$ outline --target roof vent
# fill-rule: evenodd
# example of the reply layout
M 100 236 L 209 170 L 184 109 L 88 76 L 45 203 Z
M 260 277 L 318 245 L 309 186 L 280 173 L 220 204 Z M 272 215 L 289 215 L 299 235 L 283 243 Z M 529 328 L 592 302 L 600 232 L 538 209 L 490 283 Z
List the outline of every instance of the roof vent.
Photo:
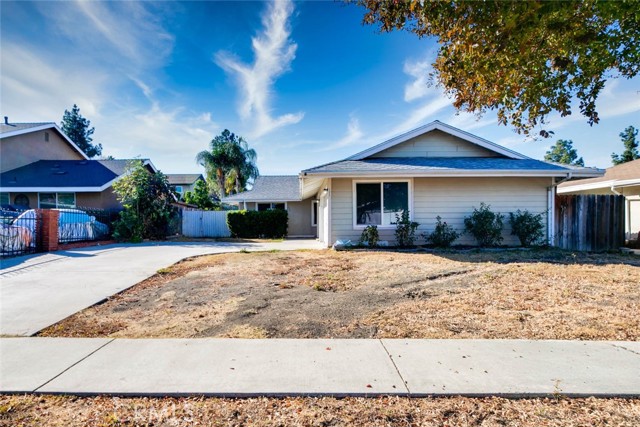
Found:
M 63 175 L 68 173 L 65 171 L 57 171 L 53 173 L 56 175 Z
M 81 165 L 86 165 L 89 163 L 85 160 L 81 160 L 83 161 L 79 161 L 78 164 Z

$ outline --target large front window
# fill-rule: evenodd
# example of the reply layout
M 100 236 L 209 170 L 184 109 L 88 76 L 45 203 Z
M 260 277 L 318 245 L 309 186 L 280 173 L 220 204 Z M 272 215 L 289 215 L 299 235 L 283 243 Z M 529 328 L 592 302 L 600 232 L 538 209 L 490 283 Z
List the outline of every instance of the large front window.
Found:
M 75 193 L 39 193 L 39 207 L 43 209 L 62 208 L 76 208 L 76 200 Z
M 396 223 L 396 215 L 409 210 L 409 183 L 405 181 L 401 182 L 365 182 L 355 184 L 356 200 L 356 225 L 361 226 L 371 225 L 384 226 L 390 226 Z

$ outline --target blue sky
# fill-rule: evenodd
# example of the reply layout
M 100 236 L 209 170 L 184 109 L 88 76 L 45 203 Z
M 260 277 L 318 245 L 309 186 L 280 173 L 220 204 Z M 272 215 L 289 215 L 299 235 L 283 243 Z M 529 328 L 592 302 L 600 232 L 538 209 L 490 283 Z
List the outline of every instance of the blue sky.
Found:
M 552 139 L 532 141 L 514 133 L 510 128 L 499 126 L 492 112 L 481 118 L 455 111 L 439 89 L 426 86 L 426 75 L 438 49 L 433 40 L 420 39 L 408 33 L 379 34 L 374 27 L 361 25 L 363 9 L 337 2 L 140 2 L 1 2 L 1 113 L 12 121 L 60 121 L 63 112 L 76 103 L 95 128 L 94 142 L 103 143 L 103 153 L 117 158 L 146 157 L 165 173 L 203 172 L 193 159 L 197 152 L 207 148 L 209 140 L 226 128 L 245 137 L 258 154 L 258 165 L 262 174 L 294 174 L 305 168 L 336 160 L 437 119 L 535 158 L 541 158 L 557 138 L 571 139 L 588 166 L 610 167 L 610 153 L 623 151 L 618 134 L 628 125 L 640 126 L 640 78 L 610 80 L 598 101 L 601 123 L 592 127 L 578 114 L 563 118 L 553 115 L 547 128 L 556 132 Z

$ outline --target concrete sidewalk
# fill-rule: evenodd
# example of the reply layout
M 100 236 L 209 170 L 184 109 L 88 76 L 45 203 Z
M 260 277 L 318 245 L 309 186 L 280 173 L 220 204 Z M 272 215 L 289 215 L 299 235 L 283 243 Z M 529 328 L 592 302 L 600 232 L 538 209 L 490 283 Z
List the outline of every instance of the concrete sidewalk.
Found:
M 0 338 L 0 393 L 59 393 L 81 395 L 108 394 L 138 396 L 170 396 L 201 395 L 234 397 L 318 395 L 349 396 L 398 395 L 404 396 L 453 395 L 479 396 L 532 397 L 551 395 L 617 397 L 640 397 L 640 342 L 529 341 L 525 340 L 339 340 L 329 339 L 307 340 L 178 339 L 76 339 L 54 338 Z
M 30 336 L 42 329 L 130 287 L 151 276 L 161 269 L 190 256 L 228 252 L 277 250 L 320 249 L 322 244 L 314 240 L 286 240 L 279 242 L 243 243 L 219 242 L 156 242 L 140 244 L 116 244 L 21 257 L 3 260 L 0 271 L 0 334 L 7 336 Z

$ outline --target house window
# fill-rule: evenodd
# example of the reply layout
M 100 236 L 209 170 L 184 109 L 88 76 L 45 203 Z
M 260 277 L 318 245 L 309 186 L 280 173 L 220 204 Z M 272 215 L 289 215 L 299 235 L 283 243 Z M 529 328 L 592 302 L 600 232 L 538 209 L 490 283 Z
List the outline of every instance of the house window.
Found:
M 44 134 L 44 138 L 45 142 L 49 142 L 50 139 L 49 134 L 50 133 L 46 132 Z
M 3 193 L 0 193 L 0 205 L 4 206 L 6 205 L 10 205 L 9 193 Z
M 286 204 L 284 203 L 258 203 L 257 206 L 257 210 L 260 211 L 272 210 L 277 209 L 282 210 L 286 210 Z
M 14 199 L 14 205 L 17 207 L 28 209 L 30 206 L 30 202 L 28 197 L 24 194 L 17 194 Z
M 317 226 L 318 220 L 318 209 L 319 203 L 317 200 L 313 200 L 315 201 L 312 201 L 311 210 L 312 208 L 311 214 L 312 222 L 311 226 Z
M 175 189 L 175 191 L 181 195 L 182 195 L 183 191 L 183 186 L 176 186 Z
M 409 181 L 390 181 L 388 182 L 365 182 L 355 183 L 355 205 L 354 209 L 355 221 L 355 226 L 365 226 L 370 225 L 383 226 L 391 226 L 395 224 L 396 218 L 396 214 L 400 214 L 405 211 L 409 210 Z
M 76 200 L 75 193 L 39 193 L 39 207 L 43 209 L 62 208 L 76 208 Z

